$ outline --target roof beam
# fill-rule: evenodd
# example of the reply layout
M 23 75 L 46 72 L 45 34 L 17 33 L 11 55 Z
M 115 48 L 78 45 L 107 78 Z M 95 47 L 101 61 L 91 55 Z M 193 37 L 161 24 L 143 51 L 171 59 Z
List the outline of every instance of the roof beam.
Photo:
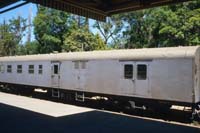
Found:
M 34 4 L 39 4 L 43 6 L 60 10 L 87 17 L 102 21 L 105 21 L 107 16 L 110 16 L 114 14 L 132 11 L 149 8 L 153 7 L 166 5 L 175 3 L 179 3 L 189 1 L 193 1 L 191 0 L 0 0 L 0 8 L 10 5 L 16 2 L 23 2 L 21 1 L 36 3 Z M 20 6 L 21 5 L 17 5 L 17 6 L 0 12 L 1 13 L 11 10 Z M 22 5 L 25 4 L 24 2 Z
M 44 6 L 60 10 L 68 12 L 79 15 L 84 16 L 90 18 L 97 19 L 95 20 L 105 21 L 106 19 L 107 14 L 104 12 L 98 9 L 93 9 L 95 8 L 88 7 L 80 3 L 75 3 L 74 1 L 68 0 L 41 0 L 43 1 L 39 0 L 27 0 L 27 1 L 42 5 L 43 6 Z
M 8 0 L 4 1 L 6 0 L 1 0 L 0 3 L 0 9 L 10 5 L 16 2 L 18 2 L 18 0 Z
M 111 8 L 106 11 L 108 15 L 112 15 L 114 14 L 126 12 L 133 11 L 137 10 L 150 8 L 160 6 L 179 3 L 181 2 L 185 2 L 189 0 L 147 0 L 149 1 L 145 0 L 130 0 L 123 3 L 120 3 L 116 5 L 115 5 Z
M 24 2 L 22 3 L 17 5 L 9 8 L 2 11 L 0 11 L 0 15 L 1 14 L 14 9 L 29 3 L 30 2 Z

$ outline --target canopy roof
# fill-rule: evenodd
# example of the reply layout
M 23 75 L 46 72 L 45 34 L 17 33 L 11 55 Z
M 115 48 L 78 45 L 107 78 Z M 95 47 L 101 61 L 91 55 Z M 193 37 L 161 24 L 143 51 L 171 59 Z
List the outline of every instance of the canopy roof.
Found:
M 18 1 L 19 0 L 0 0 L 0 9 L 12 4 Z
M 23 1 L 39 4 L 47 7 L 54 8 L 60 10 L 65 11 L 79 15 L 98 20 L 105 21 L 106 17 L 114 14 L 131 11 L 142 9 L 159 6 L 176 3 L 181 2 L 190 1 L 188 0 L 25 0 Z M 22 0 L 1 0 L 0 3 L 0 8 L 2 8 L 9 5 Z

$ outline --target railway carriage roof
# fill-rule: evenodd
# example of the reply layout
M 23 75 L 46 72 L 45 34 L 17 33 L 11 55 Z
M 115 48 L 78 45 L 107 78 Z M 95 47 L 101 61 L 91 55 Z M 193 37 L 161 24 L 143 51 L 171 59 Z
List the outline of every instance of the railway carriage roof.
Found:
M 14 56 L 4 57 L 0 57 L 0 62 L 7 61 L 13 61 L 11 62 L 20 61 L 44 61 L 46 60 L 51 61 L 70 60 L 91 60 L 106 59 L 110 59 L 129 60 L 147 60 L 158 59 L 163 58 L 161 59 L 168 58 L 193 58 L 196 56 L 197 52 L 200 52 L 200 47 L 198 46 L 192 46 L 188 47 L 178 47 L 158 48 L 152 48 L 134 49 L 114 50 L 95 51 L 85 52 L 71 52 L 67 53 L 47 54 L 30 55 L 22 56 Z

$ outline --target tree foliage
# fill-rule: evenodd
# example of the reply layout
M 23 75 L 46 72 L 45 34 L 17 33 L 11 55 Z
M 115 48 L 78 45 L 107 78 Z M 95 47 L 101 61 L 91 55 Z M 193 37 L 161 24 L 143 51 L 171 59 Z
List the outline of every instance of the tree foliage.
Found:
M 38 49 L 39 53 L 49 53 L 55 51 L 61 52 L 62 51 L 62 47 L 64 43 L 64 35 L 70 28 L 71 18 L 69 14 L 64 12 L 59 11 L 52 9 L 47 8 L 40 6 L 39 5 L 37 15 L 34 20 L 34 32 L 36 40 L 40 43 L 39 44 Z
M 120 15 L 115 15 L 107 19 L 107 21 L 105 22 L 96 21 L 94 25 L 92 26 L 95 28 L 97 28 L 102 37 L 103 37 L 104 41 L 105 44 L 109 44 L 110 41 L 112 45 L 118 44 L 119 46 L 122 42 L 121 43 L 122 39 L 122 32 L 124 27 L 124 23 L 123 20 L 122 20 Z
M 37 41 L 33 41 L 31 42 L 27 42 L 23 45 L 18 45 L 17 50 L 17 55 L 27 55 L 38 54 L 39 53 L 38 51 L 39 43 Z
M 24 36 L 24 32 L 26 28 L 26 19 L 21 18 L 23 17 L 17 16 L 19 17 L 10 19 L 8 23 L 4 20 L 3 24 L 0 24 L 0 55 L 3 56 L 10 55 L 8 56 L 15 55 L 17 52 L 17 48 L 21 41 L 23 36 Z
M 120 18 L 124 19 L 129 25 L 125 32 L 124 37 L 127 37 L 127 42 L 125 46 L 127 48 L 131 48 L 152 47 L 156 47 L 177 46 L 196 45 L 200 44 L 200 33 L 199 31 L 200 27 L 199 22 L 200 24 L 200 18 L 199 14 L 200 8 L 200 1 L 198 0 L 197 1 L 182 3 L 182 4 L 160 7 L 151 9 L 143 10 L 125 14 Z
M 39 53 L 50 53 L 54 51 L 59 51 L 57 52 L 66 51 L 78 51 L 83 50 L 87 51 L 92 50 L 99 49 L 104 46 L 98 46 L 103 44 L 102 43 L 99 38 L 92 34 L 89 30 L 89 23 L 87 18 L 82 17 L 73 15 L 52 9 L 50 9 L 43 7 L 39 6 L 38 11 L 38 13 L 34 20 L 34 24 L 35 30 L 34 29 L 35 36 L 39 44 L 38 47 Z M 46 21 L 43 20 L 48 20 Z
M 84 28 L 82 29 L 73 30 L 70 34 L 68 34 L 66 35 L 65 44 L 63 47 L 63 50 L 66 51 L 88 51 L 104 49 L 106 48 L 106 46 L 103 41 L 98 34 L 96 35 L 94 35 L 90 32 Z

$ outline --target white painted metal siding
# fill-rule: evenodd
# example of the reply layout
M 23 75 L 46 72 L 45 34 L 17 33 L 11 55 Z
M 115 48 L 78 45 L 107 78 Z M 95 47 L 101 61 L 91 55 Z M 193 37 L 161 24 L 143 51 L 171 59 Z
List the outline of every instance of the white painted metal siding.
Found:
M 88 61 L 88 78 L 86 84 L 86 90 L 90 92 L 94 92 L 106 94 L 111 94 L 120 95 L 122 91 L 121 89 L 120 91 L 119 85 L 120 81 L 119 76 L 120 78 L 120 73 L 119 68 L 120 68 L 118 60 L 105 60 L 97 61 L 99 60 Z
M 151 65 L 150 77 L 152 98 L 157 99 L 168 100 L 173 101 L 188 102 L 192 103 L 193 101 L 193 73 L 192 68 L 193 60 L 191 59 L 169 59 L 167 60 L 154 60 Z
M 11 57 L 0 57 L 0 64 L 4 66 L 4 73 L 0 73 L 0 82 L 38 86 L 47 87 L 52 87 L 52 80 L 51 61 L 60 61 L 60 71 L 59 88 L 63 89 L 72 90 L 91 92 L 104 94 L 108 94 L 126 96 L 130 96 L 172 101 L 187 102 L 191 103 L 200 101 L 200 47 L 182 47 L 178 48 L 167 48 L 151 49 L 129 50 L 124 50 L 104 51 L 73 53 L 42 55 Z M 137 63 L 145 63 L 145 60 L 152 60 L 146 64 L 148 64 L 148 80 L 145 84 L 149 84 L 146 88 L 143 86 L 145 82 L 137 82 L 136 75 L 134 77 L 134 83 L 128 82 L 122 82 L 123 78 L 123 70 L 121 61 L 132 61 L 136 68 Z M 84 68 L 75 69 L 75 61 L 87 61 Z M 28 74 L 28 65 L 34 65 L 34 74 Z M 17 65 L 23 65 L 23 69 L 21 74 L 17 74 Z M 38 65 L 43 65 L 43 75 L 38 74 Z M 12 65 L 12 73 L 7 73 L 7 65 Z M 197 64 L 197 73 L 195 74 L 194 65 Z M 133 70 L 135 75 L 136 73 L 136 69 Z
M 196 52 L 193 65 L 193 75 L 194 89 L 194 94 L 196 104 L 198 102 L 200 102 L 200 50 L 199 48 Z
M 19 62 L 1 62 L 1 64 L 3 64 L 5 69 L 4 73 L 0 73 L 0 81 L 3 82 L 18 84 L 32 85 L 35 86 L 48 86 L 48 88 L 51 84 L 51 69 L 49 69 L 50 64 L 51 65 L 49 61 L 31 62 L 23 62 L 17 61 Z M 28 69 L 29 65 L 34 65 L 34 74 L 30 74 L 28 73 Z M 41 74 L 38 73 L 38 67 L 39 65 L 43 65 L 43 73 Z M 7 73 L 7 65 L 12 65 L 12 73 Z M 17 73 L 17 65 L 22 65 L 22 73 Z

